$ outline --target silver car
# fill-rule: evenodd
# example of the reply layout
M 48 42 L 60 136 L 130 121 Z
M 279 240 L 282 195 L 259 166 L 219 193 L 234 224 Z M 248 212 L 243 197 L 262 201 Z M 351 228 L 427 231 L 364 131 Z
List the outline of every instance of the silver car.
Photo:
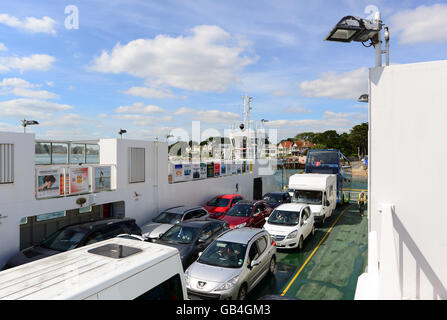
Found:
M 190 299 L 233 299 L 244 300 L 249 292 L 269 273 L 273 274 L 276 266 L 276 249 L 274 241 L 266 230 L 255 228 L 241 228 L 239 229 L 234 229 L 225 233 L 211 243 L 195 262 L 186 270 L 185 277 L 188 293 Z
M 205 208 L 198 206 L 177 206 L 165 210 L 156 217 L 149 223 L 141 227 L 142 236 L 147 240 L 151 241 L 155 241 L 157 239 L 174 225 L 186 220 L 193 219 L 205 219 L 209 217 L 209 213 Z

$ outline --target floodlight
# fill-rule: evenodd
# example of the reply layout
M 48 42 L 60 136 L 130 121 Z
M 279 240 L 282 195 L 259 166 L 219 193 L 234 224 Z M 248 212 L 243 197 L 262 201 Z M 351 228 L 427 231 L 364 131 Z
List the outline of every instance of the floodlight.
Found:
M 369 102 L 369 94 L 363 94 L 356 100 L 359 102 L 365 102 L 365 103 Z
M 30 125 L 38 125 L 39 123 L 38 121 L 32 120 L 28 120 L 24 119 L 23 121 L 22 119 L 22 125 L 24 129 L 24 134 L 26 131 L 26 127 Z

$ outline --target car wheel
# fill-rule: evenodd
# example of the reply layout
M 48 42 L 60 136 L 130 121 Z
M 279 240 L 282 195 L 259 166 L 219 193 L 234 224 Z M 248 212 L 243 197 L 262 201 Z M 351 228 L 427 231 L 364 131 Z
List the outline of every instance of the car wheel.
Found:
M 245 284 L 241 285 L 241 286 L 239 290 L 238 296 L 238 300 L 245 300 L 246 298 L 247 293 L 247 289 Z
M 270 261 L 269 269 L 269 273 L 271 274 L 275 274 L 274 273 L 276 266 L 276 260 L 274 256 L 273 256 Z

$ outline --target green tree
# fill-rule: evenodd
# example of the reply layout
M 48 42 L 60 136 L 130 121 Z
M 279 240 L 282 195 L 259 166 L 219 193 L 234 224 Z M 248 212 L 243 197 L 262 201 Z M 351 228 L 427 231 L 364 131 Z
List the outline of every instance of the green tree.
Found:
M 368 123 L 364 123 L 355 126 L 350 130 L 349 139 L 351 143 L 351 144 L 356 152 L 358 149 L 359 155 L 364 155 L 368 154 Z

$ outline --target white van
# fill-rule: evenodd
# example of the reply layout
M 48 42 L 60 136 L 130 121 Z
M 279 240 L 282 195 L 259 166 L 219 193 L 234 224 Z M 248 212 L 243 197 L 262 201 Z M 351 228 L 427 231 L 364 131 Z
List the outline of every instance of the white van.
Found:
M 326 219 L 331 216 L 336 207 L 337 176 L 332 174 L 326 174 L 311 173 L 307 174 L 296 174 L 289 177 L 289 188 L 293 190 L 292 202 L 309 204 L 314 216 L 316 224 L 323 225 Z
M 62 253 L 0 272 L 0 300 L 16 300 L 21 299 L 44 300 L 129 300 L 133 299 L 148 300 L 159 300 L 170 299 L 187 300 L 187 295 L 182 264 L 178 250 L 174 248 L 147 242 L 121 238 L 115 238 Z

